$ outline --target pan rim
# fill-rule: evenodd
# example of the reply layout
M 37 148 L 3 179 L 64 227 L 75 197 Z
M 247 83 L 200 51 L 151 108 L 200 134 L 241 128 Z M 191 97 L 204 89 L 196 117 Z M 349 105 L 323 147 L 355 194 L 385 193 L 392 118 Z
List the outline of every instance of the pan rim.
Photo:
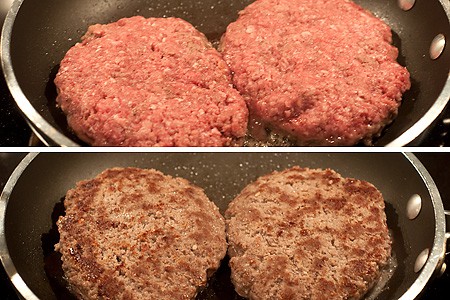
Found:
M 442 264 L 445 256 L 445 249 L 446 245 L 445 238 L 446 222 L 442 200 L 437 187 L 429 172 L 415 155 L 411 153 L 398 152 L 399 155 L 403 155 L 417 172 L 428 189 L 432 203 L 435 217 L 435 235 L 433 239 L 433 245 L 429 257 L 419 275 L 413 283 L 399 299 L 400 300 L 414 299 L 419 295 Z M 6 211 L 10 196 L 23 173 L 26 169 L 39 154 L 39 152 L 31 152 L 19 163 L 8 180 L 0 196 L 0 259 L 10 280 L 17 291 L 24 299 L 31 300 L 40 300 L 27 285 L 18 272 L 10 256 L 6 242 L 5 228 L 4 224 Z
M 440 194 L 436 185 L 430 174 L 417 157 L 412 153 L 402 153 L 405 157 L 419 174 L 423 181 L 429 192 L 433 207 L 435 219 L 435 234 L 433 240 L 433 246 L 430 252 L 427 260 L 418 277 L 408 289 L 398 300 L 402 300 L 415 299 L 423 290 L 432 277 L 441 266 L 445 257 L 445 253 L 446 241 L 445 237 L 446 231 L 446 222 L 443 204 Z
M 5 228 L 4 224 L 6 211 L 11 193 L 22 174 L 29 165 L 39 153 L 35 152 L 36 153 L 30 153 L 25 156 L 15 169 L 9 178 L 0 196 L 0 260 L 9 278 L 16 290 L 24 299 L 31 300 L 40 300 L 31 290 L 19 274 L 10 256 L 6 241 Z
M 25 117 L 28 123 L 33 130 L 44 134 L 39 134 L 38 137 L 46 144 L 48 143 L 47 139 L 51 138 L 54 143 L 63 146 L 80 146 L 74 142 L 52 126 L 52 125 L 45 120 L 33 106 L 21 89 L 14 72 L 11 59 L 10 46 L 13 26 L 17 15 L 24 0 L 15 0 L 12 4 L 10 9 L 8 12 L 4 22 L 1 34 L 1 60 L 3 72 L 7 85 L 17 105 L 20 109 Z
M 52 145 L 53 144 L 59 145 L 65 147 L 76 147 L 81 145 L 69 138 L 50 124 L 33 106 L 22 90 L 16 77 L 12 64 L 10 46 L 13 27 L 18 13 L 22 4 L 26 0 L 15 0 L 12 5 L 5 19 L 1 35 L 1 60 L 4 76 L 8 87 L 17 105 L 26 119 L 30 127 L 36 132 L 43 143 Z M 418 139 L 420 135 L 426 131 L 430 126 L 443 112 L 450 99 L 450 71 L 444 86 L 436 100 L 423 116 L 405 131 L 384 146 L 389 147 L 398 147 L 405 146 L 414 142 Z M 443 2 L 446 0 L 438 0 L 443 8 L 450 24 L 450 4 Z
M 439 95 L 432 106 L 429 109 L 421 118 L 397 138 L 385 145 L 388 147 L 398 147 L 405 146 L 411 143 L 423 133 L 439 116 L 444 110 L 448 103 L 450 99 L 450 72 L 449 72 L 445 83 Z M 439 0 L 439 2 L 443 8 L 449 22 L 450 24 L 450 2 L 443 0 Z

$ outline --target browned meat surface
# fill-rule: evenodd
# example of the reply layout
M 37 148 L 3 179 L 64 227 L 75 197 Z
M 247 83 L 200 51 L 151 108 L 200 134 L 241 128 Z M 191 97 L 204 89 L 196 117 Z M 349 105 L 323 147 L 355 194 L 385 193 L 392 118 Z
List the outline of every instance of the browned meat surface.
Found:
M 372 184 L 364 181 L 343 177 L 331 170 L 293 168 L 273 173 L 261 177 L 246 187 L 231 203 L 225 214 L 226 219 L 232 281 L 238 294 L 251 299 L 360 299 L 374 284 L 379 277 L 381 269 L 386 265 L 391 252 L 391 242 L 386 222 L 385 207 L 382 195 Z
M 57 223 L 61 241 L 54 247 L 62 254 L 63 270 L 74 294 L 83 299 L 192 299 L 196 295 L 198 288 L 205 285 L 209 276 L 217 269 L 226 252 L 225 226 L 224 220 L 214 203 L 209 200 L 202 190 L 183 179 L 167 176 L 158 171 L 130 168 L 113 168 L 105 171 L 93 179 L 79 182 L 74 189 L 69 190 L 65 199 L 66 214 Z

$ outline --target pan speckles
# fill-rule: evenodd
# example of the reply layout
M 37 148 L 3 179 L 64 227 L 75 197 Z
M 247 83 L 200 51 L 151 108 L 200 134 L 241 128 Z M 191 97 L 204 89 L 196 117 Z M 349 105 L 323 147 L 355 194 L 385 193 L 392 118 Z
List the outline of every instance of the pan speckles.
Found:
M 58 91 L 57 102 L 67 116 L 68 124 L 82 140 L 94 146 L 227 146 L 240 143 L 246 131 L 248 112 L 244 101 L 238 92 L 232 87 L 230 70 L 219 54 L 201 33 L 186 21 L 176 18 L 145 18 L 136 16 L 105 25 L 96 25 L 90 26 L 82 41 L 70 49 L 62 61 L 55 81 Z
M 219 47 L 233 74 L 233 83 L 246 100 L 252 118 L 262 122 L 265 130 L 271 130 L 292 138 L 298 146 L 326 145 L 347 146 L 361 142 L 370 145 L 381 133 L 382 129 L 396 117 L 403 93 L 410 88 L 409 72 L 395 61 L 399 51 L 394 47 L 389 26 L 351 1 L 313 1 L 307 0 L 285 1 L 258 0 L 241 11 L 237 21 L 229 25 Z M 178 19 L 132 17 L 109 24 L 91 26 L 81 42 L 70 49 L 63 60 L 55 81 L 58 91 L 57 100 L 67 117 L 69 125 L 82 140 L 95 146 L 226 146 L 241 145 L 248 121 L 248 112 L 241 96 L 231 85 L 231 73 L 220 56 L 199 32 L 188 30 L 177 23 L 190 25 Z M 250 132 L 251 138 L 262 139 L 266 137 Z
M 391 255 L 391 242 L 387 228 L 383 196 L 372 184 L 354 179 L 344 178 L 332 170 L 293 168 L 264 175 L 249 185 L 230 203 L 226 213 L 231 275 L 237 293 L 250 299 L 284 299 L 291 298 L 312 299 L 361 299 L 377 282 Z M 184 179 L 167 176 L 158 171 L 133 168 L 111 168 L 92 179 L 78 182 L 75 188 L 68 191 L 64 204 L 66 212 L 57 223 L 61 238 L 54 248 L 62 254 L 63 269 L 71 290 L 83 299 L 111 298 L 118 299 L 166 299 L 192 299 L 218 267 L 225 254 L 225 223 L 216 206 L 197 188 Z
M 1 224 L 0 239 L 1 258 L 7 273 L 20 295 L 27 299 L 57 299 L 57 292 L 43 270 L 42 234 L 48 232 L 56 216 L 52 212 L 66 193 L 78 181 L 95 176 L 106 168 L 131 166 L 157 169 L 173 176 L 185 178 L 203 188 L 210 199 L 224 212 L 233 198 L 248 184 L 257 178 L 275 170 L 281 170 L 297 165 L 307 166 L 311 168 L 332 168 L 347 177 L 363 179 L 373 183 L 381 190 L 386 201 L 387 222 L 393 237 L 392 251 L 397 259 L 398 265 L 387 285 L 376 299 L 414 299 L 432 279 L 432 274 L 441 269 L 445 247 L 445 219 L 442 200 L 432 178 L 413 154 L 397 153 L 290 153 L 152 153 L 52 153 L 30 154 L 18 167 L 6 184 L 1 198 L 0 213 Z M 199 299 L 221 299 L 222 291 L 226 291 L 227 299 L 238 299 L 229 283 L 229 270 L 223 264 L 217 276 L 213 277 L 207 290 L 199 295 Z M 404 209 L 412 194 L 420 195 L 423 201 L 422 209 L 417 219 L 409 220 Z M 414 273 L 415 260 L 425 248 L 429 248 L 429 257 L 420 273 Z M 442 153 L 434 153 L 438 160 L 443 159 Z
M 241 11 L 237 21 L 229 25 L 219 48 L 234 74 L 233 82 L 246 100 L 251 115 L 266 128 L 290 137 L 299 146 L 350 146 L 361 142 L 370 146 L 373 139 L 379 136 L 383 128 L 397 116 L 403 93 L 410 88 L 409 72 L 397 62 L 398 49 L 392 45 L 391 28 L 381 20 L 349 0 L 258 0 Z M 253 136 L 257 139 L 262 135 L 254 132 Z
M 67 0 L 62 0 L 55 5 L 54 0 L 30 1 L 13 1 L 11 12 L 5 22 L 2 34 L 2 64 L 8 86 L 18 106 L 30 123 L 36 129 L 44 143 L 51 145 L 75 146 L 86 145 L 68 128 L 65 115 L 55 105 L 56 91 L 53 81 L 58 68 L 58 64 L 75 41 L 79 40 L 90 24 L 105 24 L 138 14 L 147 18 L 164 17 L 176 17 L 185 19 L 206 35 L 209 40 L 217 43 L 229 24 L 236 20 L 238 12 L 254 1 L 248 0 L 216 1 L 210 0 L 187 2 L 156 0 L 136 0 L 123 5 L 123 0 L 98 1 L 80 0 L 75 3 Z M 403 101 L 396 119 L 375 142 L 376 146 L 388 146 L 418 145 L 422 143 L 429 133 L 426 129 L 438 119 L 450 97 L 450 81 L 449 77 L 450 61 L 450 48 L 445 47 L 439 58 L 432 60 L 429 56 L 430 42 L 439 34 L 450 37 L 449 14 L 443 0 L 417 1 L 411 9 L 405 12 L 398 7 L 398 2 L 393 0 L 355 0 L 354 2 L 375 14 L 387 23 L 392 29 L 394 45 L 400 49 L 398 61 L 411 72 L 412 88 L 403 95 Z

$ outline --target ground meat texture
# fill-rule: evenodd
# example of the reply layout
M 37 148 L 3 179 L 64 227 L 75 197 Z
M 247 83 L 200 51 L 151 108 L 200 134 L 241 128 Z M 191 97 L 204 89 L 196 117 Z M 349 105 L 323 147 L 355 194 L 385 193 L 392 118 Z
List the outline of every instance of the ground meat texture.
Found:
M 272 129 L 294 138 L 298 145 L 353 145 L 359 142 L 369 145 L 386 124 L 390 123 L 397 114 L 403 93 L 410 88 L 409 72 L 397 63 L 398 49 L 391 45 L 392 39 L 390 27 L 366 10 L 347 0 L 257 0 L 241 11 L 236 22 L 230 24 L 222 38 L 220 48 L 225 59 L 234 73 L 234 84 L 246 100 L 252 117 Z
M 232 87 L 230 71 L 220 54 L 213 48 L 204 35 L 187 22 L 176 18 L 145 18 L 137 16 L 105 25 L 91 25 L 81 41 L 69 50 L 62 61 L 55 82 L 58 92 L 57 103 L 65 114 L 69 125 L 80 139 L 95 146 L 227 146 L 237 144 L 246 133 L 248 113 L 245 102 L 238 92 Z
M 373 285 L 379 277 L 381 269 L 387 264 L 391 251 L 391 242 L 386 222 L 385 207 L 382 195 L 373 185 L 367 182 L 343 177 L 331 170 L 292 168 L 260 177 L 246 187 L 230 204 L 225 214 L 232 280 L 238 293 L 251 299 L 360 299 Z
M 215 204 L 209 200 L 202 190 L 183 179 L 167 176 L 157 171 L 131 168 L 113 168 L 105 171 L 93 179 L 79 182 L 74 189 L 69 190 L 64 201 L 66 212 L 57 222 L 61 240 L 54 248 L 62 254 L 62 266 L 66 277 L 74 294 L 83 299 L 192 299 L 196 295 L 198 288 L 205 285 L 209 276 L 217 269 L 227 250 L 224 220 Z

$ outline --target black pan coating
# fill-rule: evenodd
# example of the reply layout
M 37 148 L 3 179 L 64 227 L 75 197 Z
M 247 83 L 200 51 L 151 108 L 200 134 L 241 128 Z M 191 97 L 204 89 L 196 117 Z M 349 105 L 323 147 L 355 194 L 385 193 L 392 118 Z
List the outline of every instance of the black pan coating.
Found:
M 415 259 L 423 249 L 432 247 L 434 236 L 435 218 L 428 188 L 419 174 L 406 157 L 399 153 L 192 153 L 44 153 L 37 156 L 25 170 L 13 190 L 6 211 L 5 228 L 7 245 L 12 259 L 18 272 L 36 295 L 42 299 L 56 299 L 55 294 L 44 271 L 44 257 L 41 238 L 53 227 L 51 215 L 55 206 L 64 196 L 67 190 L 74 187 L 77 181 L 94 177 L 106 168 L 118 166 L 133 166 L 147 168 L 155 168 L 167 174 L 183 177 L 204 188 L 206 193 L 219 207 L 222 214 L 233 197 L 247 184 L 259 176 L 278 169 L 284 169 L 293 165 L 315 168 L 332 168 L 344 176 L 365 180 L 372 183 L 382 192 L 386 202 L 388 225 L 393 235 L 393 251 L 399 263 L 386 289 L 377 299 L 396 299 L 406 291 L 417 278 L 417 274 L 412 271 Z M 197 299 L 232 299 L 236 297 L 228 281 L 222 279 L 228 275 L 222 275 Z M 425 203 L 418 218 L 411 222 L 404 214 L 407 201 L 412 194 L 419 194 Z
M 230 22 L 236 20 L 238 12 L 253 0 L 202 0 L 194 1 L 168 0 L 105 0 L 101 1 L 81 0 L 74 1 L 66 0 L 55 1 L 51 0 L 31 1 L 23 1 L 13 27 L 11 43 L 11 55 L 12 65 L 21 88 L 33 106 L 43 117 L 49 123 L 77 143 L 84 144 L 68 129 L 65 117 L 55 104 L 56 90 L 53 80 L 59 67 L 59 63 L 68 49 L 76 43 L 91 24 L 112 22 L 124 17 L 139 15 L 147 17 L 180 17 L 190 22 L 216 45 Z M 441 92 L 447 79 L 450 67 L 450 50 L 445 46 L 443 54 L 436 60 L 431 60 L 428 54 L 431 41 L 439 32 L 450 38 L 450 26 L 446 15 L 439 1 L 417 1 L 413 8 L 406 12 L 400 9 L 396 0 L 355 0 L 356 3 L 371 11 L 390 25 L 393 31 L 394 44 L 400 49 L 399 63 L 407 67 L 411 74 L 412 88 L 405 95 L 398 117 L 395 121 L 374 145 L 383 146 L 394 140 L 419 120 L 431 107 Z M 418 144 L 421 139 L 417 138 L 413 143 Z

